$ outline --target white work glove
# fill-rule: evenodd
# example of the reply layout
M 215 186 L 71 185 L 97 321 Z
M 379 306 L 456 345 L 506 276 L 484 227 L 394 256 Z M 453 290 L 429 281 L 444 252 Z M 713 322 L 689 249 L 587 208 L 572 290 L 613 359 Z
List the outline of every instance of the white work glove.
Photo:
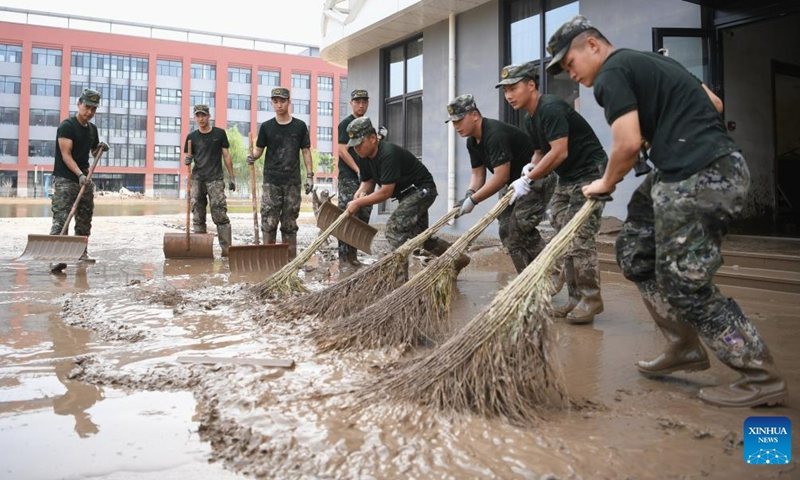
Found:
M 473 201 L 471 196 L 468 195 L 463 201 L 459 211 L 456 215 L 456 219 L 466 214 L 471 213 L 477 203 Z
M 109 150 L 109 146 L 108 143 L 104 142 L 99 142 L 97 148 L 97 149 L 101 149 L 103 152 L 107 152 Z
M 86 175 L 82 174 L 79 177 L 79 185 L 82 186 L 83 186 L 87 184 L 91 184 L 91 182 L 87 177 Z
M 535 164 L 529 163 L 523 167 L 521 176 L 525 177 L 526 176 L 535 168 Z
M 193 156 L 187 155 L 184 159 L 184 164 L 188 166 L 191 165 L 191 164 L 193 160 Z
M 257 159 L 251 155 L 247 155 L 246 160 L 248 165 L 253 165 L 256 161 Z
M 508 205 L 512 205 L 516 200 L 526 195 L 530 192 L 530 180 L 526 176 L 522 176 L 510 184 L 510 187 L 514 189 L 514 193 Z

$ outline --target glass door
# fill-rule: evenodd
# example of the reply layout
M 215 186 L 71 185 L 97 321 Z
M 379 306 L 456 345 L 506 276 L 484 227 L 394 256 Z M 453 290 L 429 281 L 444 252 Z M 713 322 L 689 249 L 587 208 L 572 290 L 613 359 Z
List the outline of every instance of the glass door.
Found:
M 715 34 L 714 30 L 681 28 L 653 28 L 653 51 L 669 57 L 679 62 L 717 94 L 721 94 L 721 84 L 716 74 L 717 68 Z

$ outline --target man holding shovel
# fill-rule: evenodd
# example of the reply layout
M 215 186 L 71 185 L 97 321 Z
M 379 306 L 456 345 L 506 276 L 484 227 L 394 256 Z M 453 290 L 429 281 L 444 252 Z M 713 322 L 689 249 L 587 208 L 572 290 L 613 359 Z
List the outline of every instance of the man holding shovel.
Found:
M 722 262 L 721 245 L 732 218 L 741 211 L 751 178 L 746 161 L 722 122 L 722 101 L 677 61 L 657 54 L 616 48 L 580 14 L 563 24 L 547 42 L 552 59 L 547 68 L 553 75 L 566 71 L 572 79 L 593 90 L 611 128 L 613 143 L 608 165 L 603 177 L 582 188 L 586 196 L 610 193 L 637 162 L 642 140 L 650 142 L 650 159 L 656 168 L 647 176 L 628 203 L 628 215 L 616 240 L 617 260 L 625 276 L 636 284 L 651 315 L 669 341 L 665 352 L 653 360 L 638 362 L 638 370 L 647 375 L 666 375 L 675 371 L 706 370 L 710 365 L 701 340 L 725 365 L 742 375 L 733 384 L 700 389 L 699 399 L 718 407 L 751 407 L 783 403 L 788 396 L 786 384 L 778 372 L 767 344 L 736 302 L 724 296 L 712 281 Z
M 99 150 L 108 151 L 109 147 L 106 142 L 99 142 L 97 127 L 89 121 L 94 117 L 102 95 L 93 89 L 85 89 L 77 101 L 78 111 L 74 116 L 62 121 L 57 130 L 57 145 L 54 162 L 53 177 L 54 192 L 51 200 L 53 217 L 50 235 L 59 235 L 73 205 L 77 199 L 81 186 L 86 186 L 75 214 L 75 235 L 89 237 L 94 207 L 93 196 L 93 183 L 86 178 L 90 167 L 90 153 L 95 156 Z M 93 262 L 85 249 L 79 260 Z
M 469 153 L 472 169 L 470 184 L 465 196 L 460 202 L 460 210 L 457 217 L 470 213 L 477 204 L 499 192 L 501 197 L 505 194 L 509 185 L 530 161 L 535 150 L 528 135 L 517 127 L 484 117 L 478 109 L 472 95 L 467 94 L 456 97 L 447 105 L 448 119 L 460 136 L 467 138 L 467 149 Z M 516 199 L 498 218 L 500 239 L 510 255 L 517 272 L 522 272 L 529 263 L 533 261 L 546 245 L 537 228 L 544 215 L 555 185 L 554 176 L 546 176 L 535 183 L 528 193 Z M 487 182 L 486 175 L 487 168 L 493 175 Z
M 229 175 L 229 190 L 236 191 L 235 178 L 229 148 L 229 142 L 225 130 L 210 125 L 210 110 L 208 105 L 195 105 L 194 116 L 198 129 L 187 135 L 183 151 L 187 154 L 183 162 L 188 166 L 194 162 L 192 173 L 192 205 L 194 233 L 207 233 L 206 216 L 206 207 L 210 202 L 212 219 L 217 228 L 222 257 L 227 257 L 229 248 L 232 242 L 230 221 L 227 215 L 227 203 L 224 188 L 224 176 L 220 161 L 222 158 Z M 192 151 L 188 151 L 190 144 Z
M 394 198 L 399 204 L 386 223 L 386 237 L 391 246 L 396 249 L 415 236 L 427 229 L 429 225 L 428 210 L 438 195 L 433 176 L 421 161 L 411 152 L 391 143 L 379 140 L 377 131 L 368 117 L 364 116 L 351 122 L 347 129 L 349 139 L 348 146 L 353 147 L 359 158 L 361 169 L 361 184 L 352 201 L 347 206 L 347 212 L 354 216 L 361 208 L 374 205 Z M 436 256 L 443 254 L 450 246 L 449 242 L 436 237 L 432 237 L 424 243 L 424 248 Z M 469 264 L 470 258 L 463 253 L 456 262 L 456 267 L 459 271 Z M 376 191 L 376 186 L 382 187 Z
M 276 87 L 271 90 L 271 103 L 276 113 L 276 117 L 261 124 L 254 149 L 247 157 L 247 162 L 251 165 L 267 150 L 264 166 L 263 190 L 261 208 L 262 222 L 261 226 L 265 244 L 276 244 L 279 222 L 283 243 L 289 244 L 289 259 L 295 259 L 297 252 L 297 219 L 299 215 L 301 199 L 300 190 L 300 170 L 299 157 L 301 152 L 306 169 L 305 194 L 310 194 L 313 189 L 313 168 L 310 147 L 309 132 L 306 123 L 289 114 L 290 94 L 288 88 Z
M 601 177 L 607 161 L 607 157 L 597 137 L 588 122 L 565 101 L 554 95 L 541 94 L 539 90 L 539 78 L 537 67 L 532 61 L 521 65 L 509 65 L 501 70 L 501 80 L 495 87 L 503 89 L 506 100 L 516 110 L 525 110 L 524 125 L 533 142 L 535 153 L 531 162 L 525 169 L 521 178 L 516 180 L 513 185 L 518 194 L 523 195 L 529 184 L 554 173 L 559 177 L 552 199 L 552 223 L 557 232 L 562 229 L 587 201 L 582 192 L 582 187 Z M 600 277 L 596 247 L 596 236 L 599 231 L 604 203 L 599 201 L 591 217 L 577 233 L 563 260 L 564 277 L 568 288 L 569 298 L 567 304 L 554 307 L 553 312 L 555 317 L 565 317 L 569 323 L 578 324 L 592 323 L 595 315 L 603 312 L 603 305 L 600 289 Z
M 352 110 L 352 114 L 343 119 L 338 126 L 338 153 L 339 157 L 338 166 L 339 171 L 338 182 L 338 205 L 340 209 L 344 210 L 349 202 L 353 200 L 353 196 L 360 186 L 359 175 L 360 170 L 355 159 L 356 155 L 354 148 L 346 146 L 349 141 L 347 127 L 352 121 L 365 115 L 369 105 L 369 93 L 363 89 L 355 89 L 350 93 L 351 99 L 350 103 Z M 356 249 L 339 239 L 338 246 L 339 265 L 348 265 L 359 266 Z M 367 206 L 362 208 L 356 213 L 356 217 L 368 224 L 371 215 L 372 207 Z

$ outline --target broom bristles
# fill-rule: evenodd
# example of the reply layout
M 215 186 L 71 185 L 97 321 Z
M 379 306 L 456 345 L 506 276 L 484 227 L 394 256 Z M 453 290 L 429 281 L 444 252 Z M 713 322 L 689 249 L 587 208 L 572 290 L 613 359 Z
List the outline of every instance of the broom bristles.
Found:
M 263 298 L 276 296 L 278 297 L 293 293 L 299 292 L 304 293 L 308 291 L 303 284 L 297 275 L 297 273 L 316 251 L 327 239 L 336 228 L 346 219 L 349 214 L 344 212 L 304 250 L 277 272 L 270 276 L 253 287 L 255 292 L 259 298 Z
M 548 273 L 555 262 L 569 246 L 575 233 L 592 213 L 598 201 L 590 199 L 525 270 L 499 293 L 488 307 L 475 317 L 460 331 L 441 346 L 423 358 L 401 363 L 380 380 L 367 387 L 359 399 L 360 405 L 374 401 L 374 397 L 388 395 L 400 400 L 460 412 L 469 411 L 488 417 L 500 416 L 517 423 L 529 423 L 535 421 L 547 407 L 568 407 L 569 401 L 564 380 L 554 356 L 554 333 L 552 329 L 550 293 L 552 287 Z
M 491 210 L 449 247 L 447 251 L 398 289 L 362 310 L 348 316 L 335 319 L 322 326 L 312 334 L 320 350 L 376 348 L 389 345 L 413 345 L 422 340 L 427 341 L 442 338 L 448 329 L 446 320 L 449 312 L 454 285 L 457 275 L 455 264 L 458 258 L 491 222 L 506 209 L 513 193 L 512 189 Z
M 396 288 L 396 278 L 404 272 L 404 267 L 411 253 L 422 245 L 453 218 L 458 211 L 456 207 L 423 232 L 408 240 L 393 253 L 388 254 L 359 272 L 320 291 L 289 299 L 281 305 L 282 315 L 289 316 L 309 315 L 324 316 L 330 319 L 343 317 L 358 312 L 370 304 L 379 300 Z

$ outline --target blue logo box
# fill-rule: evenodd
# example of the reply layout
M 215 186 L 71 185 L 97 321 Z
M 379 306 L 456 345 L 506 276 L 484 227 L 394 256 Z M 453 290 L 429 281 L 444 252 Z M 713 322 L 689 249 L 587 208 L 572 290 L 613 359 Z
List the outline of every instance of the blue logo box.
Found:
M 743 455 L 745 463 L 757 465 L 780 465 L 790 463 L 792 451 L 791 420 L 786 417 L 750 417 L 745 420 L 743 437 L 744 449 Z

